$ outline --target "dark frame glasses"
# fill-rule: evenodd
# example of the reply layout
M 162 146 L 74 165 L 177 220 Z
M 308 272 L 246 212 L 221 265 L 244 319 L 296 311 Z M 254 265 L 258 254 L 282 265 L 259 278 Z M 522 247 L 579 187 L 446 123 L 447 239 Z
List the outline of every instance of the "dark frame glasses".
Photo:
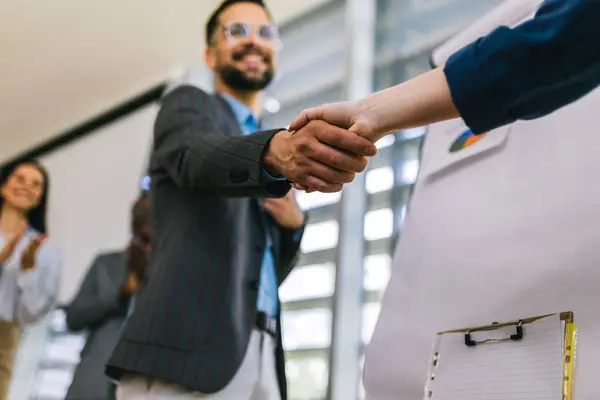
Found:
M 279 30 L 276 26 L 268 24 L 264 24 L 256 26 L 253 26 L 247 23 L 241 22 L 232 22 L 224 25 L 223 29 L 226 37 L 229 41 L 243 40 L 255 35 L 263 41 L 268 42 L 273 42 L 280 46 L 282 45 L 279 34 Z

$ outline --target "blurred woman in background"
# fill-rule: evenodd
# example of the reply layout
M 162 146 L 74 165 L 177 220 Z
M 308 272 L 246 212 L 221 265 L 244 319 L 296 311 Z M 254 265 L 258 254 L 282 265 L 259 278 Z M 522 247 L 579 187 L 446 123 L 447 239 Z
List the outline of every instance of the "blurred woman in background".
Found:
M 3 171 L 0 181 L 0 400 L 5 400 L 8 395 L 13 367 L 23 326 L 36 321 L 45 315 L 54 306 L 59 286 L 60 259 L 58 250 L 47 243 L 46 210 L 49 185 L 47 172 L 41 165 L 33 161 L 18 164 Z

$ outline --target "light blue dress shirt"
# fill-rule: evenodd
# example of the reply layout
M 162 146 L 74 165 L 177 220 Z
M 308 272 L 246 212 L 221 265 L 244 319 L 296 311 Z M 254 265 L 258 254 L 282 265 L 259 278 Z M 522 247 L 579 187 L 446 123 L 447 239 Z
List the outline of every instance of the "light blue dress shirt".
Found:
M 275 317 L 279 314 L 278 297 L 278 284 L 275 269 L 275 265 L 272 248 L 272 241 L 266 225 L 266 243 L 265 250 L 262 261 L 257 304 L 257 310 L 261 311 L 271 317 Z M 242 132 L 245 136 L 256 132 L 259 128 L 259 122 L 255 117 L 247 106 L 230 96 L 225 94 L 220 95 L 229 103 L 233 110 Z

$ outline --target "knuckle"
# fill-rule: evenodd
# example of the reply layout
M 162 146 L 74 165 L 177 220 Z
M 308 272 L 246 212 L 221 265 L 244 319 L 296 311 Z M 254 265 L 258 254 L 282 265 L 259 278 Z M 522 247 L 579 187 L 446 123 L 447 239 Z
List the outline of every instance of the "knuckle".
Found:
M 307 123 L 307 127 L 311 128 L 315 128 L 313 127 L 318 126 L 320 121 L 318 120 L 311 120 Z
M 338 167 L 341 165 L 341 157 L 339 153 L 338 152 L 334 152 L 331 156 L 331 164 L 332 166 L 337 168 Z
M 325 175 L 326 181 L 331 183 L 335 183 L 339 182 L 339 178 L 336 173 L 336 172 L 330 169 L 326 171 Z
M 310 132 L 314 135 L 318 134 L 321 135 L 327 134 L 327 130 L 323 129 L 328 125 L 324 121 L 316 119 L 317 120 L 311 120 L 306 126 L 310 128 Z
M 315 120 L 310 120 L 305 126 L 303 131 L 305 135 L 314 135 L 316 130 L 315 125 L 316 124 L 319 122 Z

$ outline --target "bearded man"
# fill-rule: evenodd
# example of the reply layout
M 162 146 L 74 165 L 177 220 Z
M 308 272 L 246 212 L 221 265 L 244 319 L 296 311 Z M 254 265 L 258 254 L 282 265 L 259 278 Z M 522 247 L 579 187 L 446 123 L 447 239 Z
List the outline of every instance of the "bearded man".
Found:
M 375 154 L 375 148 L 368 140 L 329 125 L 325 136 L 314 135 L 325 122 L 318 122 L 292 134 L 285 129 L 265 130 L 261 123 L 262 91 L 274 77 L 278 31 L 262 1 L 229 0 L 222 3 L 209 19 L 206 28 L 206 64 L 215 74 L 215 94 L 208 94 L 194 86 L 178 86 L 164 97 L 155 125 L 154 142 L 150 168 L 153 232 L 152 254 L 148 276 L 136 298 L 135 309 L 107 366 L 107 374 L 118 382 L 117 399 L 181 399 L 284 400 L 286 396 L 285 367 L 281 341 L 279 287 L 295 265 L 306 220 L 291 190 L 291 182 L 306 182 L 326 192 L 338 191 L 366 166 L 366 156 Z

